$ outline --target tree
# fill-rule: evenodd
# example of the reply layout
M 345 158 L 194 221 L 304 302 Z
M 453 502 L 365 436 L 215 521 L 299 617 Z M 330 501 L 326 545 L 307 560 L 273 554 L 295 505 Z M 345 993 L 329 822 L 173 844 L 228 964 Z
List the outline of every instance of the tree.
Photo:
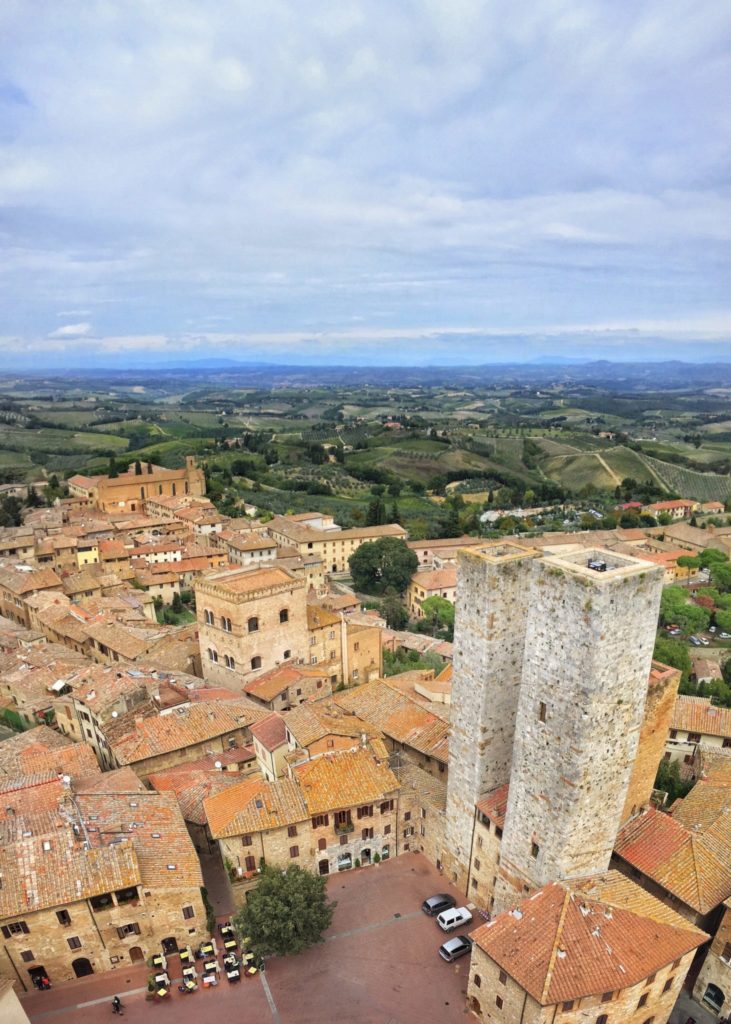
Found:
M 715 621 L 718 628 L 724 632 L 731 633 L 731 610 L 717 610 L 715 614 Z
M 183 610 L 183 605 L 181 597 L 179 593 L 175 593 L 173 597 L 172 604 L 172 611 L 177 614 L 181 613 Z
M 454 505 L 450 505 L 445 516 L 442 517 L 439 528 L 439 538 L 452 538 L 461 536 L 461 531 L 458 511 Z
M 398 593 L 403 593 L 418 565 L 418 559 L 415 553 L 409 549 L 403 540 L 393 537 L 382 537 L 378 541 L 362 543 L 349 558 L 349 565 L 354 584 L 357 590 L 373 593 L 381 593 L 392 587 Z
M 677 761 L 669 761 L 661 760 L 655 782 L 655 788 L 668 793 L 668 804 L 672 804 L 677 798 L 686 796 L 692 787 L 694 782 L 683 782 L 680 777 L 679 765 Z
M 690 655 L 686 646 L 670 638 L 658 637 L 655 644 L 653 658 L 662 663 L 680 669 L 682 674 L 682 680 L 687 682 L 691 669 Z
M 660 608 L 660 619 L 666 624 L 675 623 L 686 633 L 691 633 L 704 630 L 710 623 L 710 612 L 706 609 L 690 603 L 686 592 L 683 587 L 671 586 L 663 589 Z
M 396 524 L 401 524 L 401 520 L 400 511 L 397 503 L 394 501 L 391 508 L 390 518 L 390 522 Z
M 21 513 L 22 505 L 21 501 L 17 497 L 11 496 L 7 496 L 0 501 L 0 526 L 5 527 L 11 527 L 20 526 L 22 521 Z
M 259 957 L 295 955 L 321 941 L 323 932 L 330 926 L 336 903 L 327 899 L 325 878 L 292 864 L 284 871 L 271 867 L 263 868 L 257 887 L 249 892 L 247 901 L 232 921 L 240 940 L 245 936 L 250 940 L 247 944 Z
M 427 621 L 429 622 L 432 633 L 435 635 L 438 630 L 442 629 L 453 630 L 454 624 L 454 605 L 448 600 L 436 595 L 423 600 L 421 607 Z
M 390 593 L 386 594 L 381 602 L 380 607 L 381 614 L 388 624 L 389 628 L 396 630 L 403 630 L 408 623 L 408 614 L 406 609 L 395 591 L 391 591 Z
M 366 515 L 366 526 L 374 526 L 383 525 L 386 521 L 386 512 L 385 505 L 381 497 L 377 496 L 369 504 Z

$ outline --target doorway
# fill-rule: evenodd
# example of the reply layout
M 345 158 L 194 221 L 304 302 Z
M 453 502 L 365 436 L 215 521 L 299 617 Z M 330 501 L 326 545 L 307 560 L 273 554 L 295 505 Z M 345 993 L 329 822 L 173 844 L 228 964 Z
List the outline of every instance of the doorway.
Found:
M 329 874 L 329 859 L 323 859 L 319 861 L 318 865 L 319 875 L 325 875 Z
M 131 947 L 129 951 L 130 959 L 133 963 L 143 962 L 145 958 L 143 951 L 140 947 L 136 946 Z
M 371 850 L 367 848 L 361 851 L 361 865 L 369 865 L 371 862 Z
M 87 976 L 94 973 L 92 965 L 88 958 L 82 957 L 74 960 L 71 965 L 77 978 Z
M 169 937 L 163 939 L 161 943 L 163 951 L 166 956 L 174 954 L 178 952 L 178 946 L 175 937 Z
M 47 977 L 47 974 L 43 966 L 36 966 L 28 970 L 32 983 L 35 988 L 40 988 L 42 978 Z

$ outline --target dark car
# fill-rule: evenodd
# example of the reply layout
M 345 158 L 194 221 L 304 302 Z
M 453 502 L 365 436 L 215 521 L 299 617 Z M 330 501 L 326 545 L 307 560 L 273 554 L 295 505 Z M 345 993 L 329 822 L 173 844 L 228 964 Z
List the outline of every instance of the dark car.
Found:
M 472 939 L 466 935 L 460 935 L 447 940 L 438 950 L 440 957 L 450 963 L 465 954 L 470 952 L 473 944 Z
M 435 916 L 444 911 L 453 908 L 456 904 L 456 900 L 448 894 L 440 893 L 426 899 L 422 904 L 422 910 L 429 916 Z

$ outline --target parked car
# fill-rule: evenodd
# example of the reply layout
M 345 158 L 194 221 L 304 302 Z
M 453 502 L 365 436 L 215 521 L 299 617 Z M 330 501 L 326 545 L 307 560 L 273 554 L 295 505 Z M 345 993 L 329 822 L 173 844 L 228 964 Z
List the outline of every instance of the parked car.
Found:
M 689 639 L 689 643 L 696 647 L 701 646 L 701 642 L 699 638 L 695 636 L 690 636 Z
M 677 627 L 671 627 L 673 628 L 668 627 L 667 632 L 669 636 L 680 636 L 682 631 Z
M 700 642 L 703 646 L 708 646 L 710 642 L 707 638 L 703 636 L 699 638 Z
M 422 904 L 422 910 L 429 916 L 436 916 L 442 912 L 455 907 L 457 901 L 451 896 L 444 893 L 440 893 L 426 899 Z
M 708 630 L 709 633 L 714 634 L 716 633 L 716 626 L 710 626 Z
M 463 955 L 470 952 L 473 944 L 472 939 L 466 935 L 460 935 L 447 940 L 438 950 L 440 957 L 448 962 L 452 962 Z
M 721 632 L 718 636 L 722 639 L 731 639 L 731 634 L 730 634 L 726 632 Z
M 472 920 L 472 913 L 465 907 L 454 907 L 444 911 L 437 916 L 437 922 L 442 930 L 447 932 L 452 931 L 466 923 Z

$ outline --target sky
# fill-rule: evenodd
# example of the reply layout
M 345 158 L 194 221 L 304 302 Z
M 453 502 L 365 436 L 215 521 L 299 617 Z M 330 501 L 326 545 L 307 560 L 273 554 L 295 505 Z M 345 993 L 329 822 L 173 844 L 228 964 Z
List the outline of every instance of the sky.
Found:
M 731 147 L 731 8 L 727 0 L 529 0 L 331 0 L 207 0 L 62 0 L 3 0 L 0 10 L 0 368 L 131 366 L 207 358 L 319 364 L 472 364 L 560 358 L 731 360 Z

